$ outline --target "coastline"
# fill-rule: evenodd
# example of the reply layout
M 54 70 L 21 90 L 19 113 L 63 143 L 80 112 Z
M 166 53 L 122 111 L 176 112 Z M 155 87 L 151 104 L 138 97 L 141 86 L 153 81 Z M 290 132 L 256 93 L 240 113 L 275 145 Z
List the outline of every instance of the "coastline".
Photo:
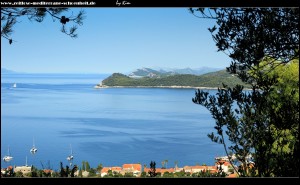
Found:
M 215 87 L 201 87 L 185 86 L 109 86 L 101 85 L 103 86 L 97 85 L 93 87 L 97 89 L 106 88 L 162 88 L 179 89 L 209 89 L 207 90 L 211 89 L 216 90 L 219 88 Z
M 161 88 L 178 89 L 201 89 L 212 90 L 216 90 L 219 88 L 217 87 L 201 87 L 185 86 L 112 86 L 100 85 L 98 84 L 94 86 L 95 89 L 110 88 Z M 246 90 L 250 90 L 252 89 L 246 88 L 243 89 Z

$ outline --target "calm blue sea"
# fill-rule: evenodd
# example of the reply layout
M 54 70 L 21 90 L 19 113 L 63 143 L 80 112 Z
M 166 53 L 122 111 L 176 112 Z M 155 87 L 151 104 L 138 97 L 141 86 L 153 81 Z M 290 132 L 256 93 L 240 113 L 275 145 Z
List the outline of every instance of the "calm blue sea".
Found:
M 96 167 L 101 163 L 105 166 L 120 166 L 125 163 L 139 163 L 149 165 L 150 161 L 156 161 L 157 167 L 161 167 L 161 161 L 168 160 L 167 167 L 173 167 L 176 160 L 179 166 L 201 164 L 213 165 L 215 156 L 225 155 L 223 146 L 211 142 L 207 135 L 214 130 L 214 120 L 207 109 L 199 105 L 193 104 L 192 99 L 195 93 L 194 89 L 168 89 L 146 88 L 118 88 L 94 89 L 93 86 L 109 75 L 31 74 L 1 74 L 1 159 L 8 153 L 8 147 L 14 159 L 8 163 L 1 160 L 1 168 L 10 165 L 25 165 L 27 156 L 28 165 L 32 164 L 40 168 L 49 166 L 53 169 L 58 169 L 60 160 L 65 165 L 69 164 L 66 158 L 73 151 L 74 159 L 73 164 L 81 165 L 82 161 L 88 161 L 91 167 Z M 29 152 L 33 144 L 33 139 L 38 152 L 34 155 Z M 14 83 L 18 84 L 16 88 L 12 88 Z M 209 92 L 216 93 L 215 89 Z

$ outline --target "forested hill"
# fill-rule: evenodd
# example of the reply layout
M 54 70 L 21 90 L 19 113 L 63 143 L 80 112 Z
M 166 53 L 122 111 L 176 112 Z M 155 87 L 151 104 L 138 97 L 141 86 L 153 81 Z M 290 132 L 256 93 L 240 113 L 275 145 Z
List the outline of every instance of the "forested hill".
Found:
M 123 74 L 119 73 L 115 73 L 103 80 L 101 84 L 96 85 L 97 88 L 106 87 L 123 86 L 128 87 L 141 86 L 152 87 L 156 87 L 163 86 L 161 87 L 174 86 L 182 86 L 187 87 L 185 86 L 196 87 L 222 87 L 222 82 L 231 87 L 232 87 L 238 84 L 244 85 L 244 87 L 249 87 L 241 82 L 237 77 L 230 74 L 224 70 L 220 70 L 220 71 L 208 73 L 207 74 L 196 76 L 198 75 L 184 74 L 178 74 L 170 76 L 155 78 L 146 77 L 140 78 L 132 78 Z

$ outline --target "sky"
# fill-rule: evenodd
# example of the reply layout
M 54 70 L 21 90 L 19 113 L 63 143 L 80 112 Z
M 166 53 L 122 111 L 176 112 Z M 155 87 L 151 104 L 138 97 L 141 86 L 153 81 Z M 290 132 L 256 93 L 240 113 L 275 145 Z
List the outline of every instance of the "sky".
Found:
M 105 74 L 117 72 L 123 73 L 127 73 L 143 67 L 182 68 L 198 68 L 202 67 L 223 68 L 230 66 L 230 58 L 222 52 L 217 52 L 217 48 L 208 29 L 214 25 L 215 21 L 207 19 L 200 19 L 192 15 L 186 8 L 70 8 L 68 15 L 75 14 L 81 9 L 85 11 L 86 18 L 83 21 L 83 25 L 77 29 L 78 38 L 74 39 L 64 34 L 60 31 L 61 25 L 58 21 L 53 22 L 52 18 L 48 16 L 42 23 L 31 22 L 27 19 L 22 19 L 15 25 L 12 37 L 16 42 L 10 45 L 6 39 L 1 39 L 1 67 L 19 72 L 36 73 L 88 73 Z

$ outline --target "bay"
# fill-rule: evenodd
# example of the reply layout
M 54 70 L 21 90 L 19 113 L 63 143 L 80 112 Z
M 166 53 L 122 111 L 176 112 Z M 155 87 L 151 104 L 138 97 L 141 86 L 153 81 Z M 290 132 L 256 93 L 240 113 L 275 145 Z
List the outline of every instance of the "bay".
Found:
M 225 155 L 223 146 L 213 143 L 206 135 L 214 130 L 214 120 L 206 108 L 192 102 L 195 93 L 195 89 L 170 89 L 148 88 L 116 88 L 94 89 L 93 86 L 110 75 L 102 74 L 2 74 L 1 79 L 1 157 L 7 154 L 8 146 L 14 159 L 8 163 L 1 161 L 1 168 L 10 165 L 24 165 L 27 157 L 28 166 L 32 164 L 40 168 L 49 166 L 55 170 L 59 169 L 59 161 L 68 166 L 67 157 L 70 153 L 70 144 L 74 157 L 73 164 L 81 165 L 82 161 L 88 161 L 91 167 L 96 167 L 101 163 L 105 166 L 121 166 L 126 163 L 139 163 L 149 165 L 150 161 L 156 161 L 158 168 L 163 160 L 168 160 L 167 167 L 174 167 L 176 160 L 179 166 L 202 164 L 213 165 L 215 156 Z M 38 152 L 34 155 L 29 152 L 33 144 L 33 139 Z M 216 90 L 209 90 L 210 93 L 216 93 Z M 16 88 L 12 88 L 14 83 L 18 84 Z

